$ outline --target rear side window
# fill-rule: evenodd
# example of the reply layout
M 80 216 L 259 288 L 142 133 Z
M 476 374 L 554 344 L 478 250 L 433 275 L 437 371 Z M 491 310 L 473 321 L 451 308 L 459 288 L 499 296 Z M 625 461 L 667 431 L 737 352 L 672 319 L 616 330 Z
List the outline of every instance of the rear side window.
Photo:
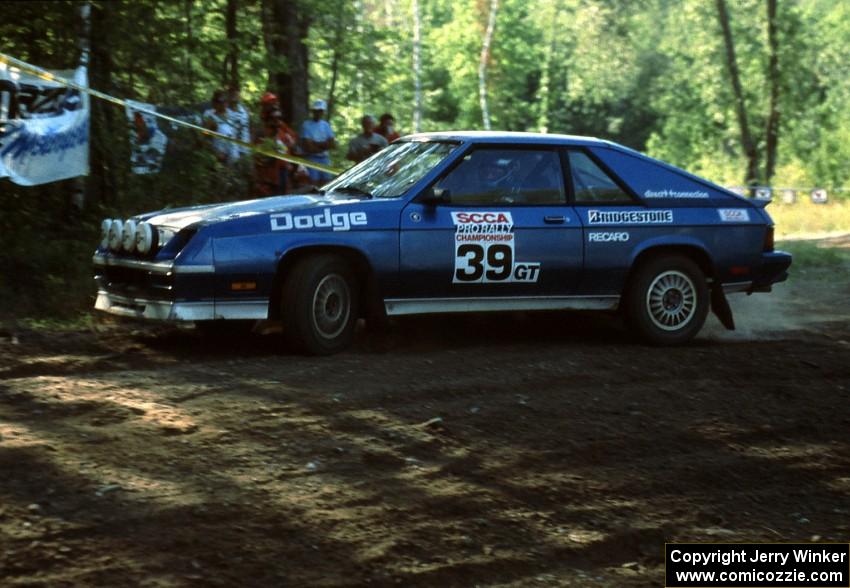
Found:
M 640 197 L 649 201 L 675 201 L 679 204 L 688 202 L 692 205 L 705 205 L 708 199 L 715 200 L 720 199 L 729 201 L 732 205 L 736 204 L 733 197 L 720 187 L 686 172 L 663 163 L 639 155 L 603 147 L 594 147 L 591 152 L 609 169 L 625 182 Z
M 620 188 L 618 184 L 585 153 L 581 151 L 569 151 L 569 158 L 573 185 L 576 202 L 597 202 L 632 203 L 631 197 Z

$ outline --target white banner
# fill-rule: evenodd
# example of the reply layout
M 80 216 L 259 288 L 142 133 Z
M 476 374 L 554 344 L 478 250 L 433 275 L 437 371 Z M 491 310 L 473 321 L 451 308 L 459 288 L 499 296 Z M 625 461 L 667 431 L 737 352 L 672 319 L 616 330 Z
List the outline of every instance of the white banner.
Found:
M 131 157 L 131 168 L 134 174 L 152 174 L 160 171 L 168 143 L 168 137 L 159 128 L 157 118 L 149 112 L 156 112 L 157 108 L 153 105 L 130 100 L 126 100 L 127 105 L 125 111 L 130 127 Z
M 0 62 L 1 105 L 0 128 L 0 177 L 7 177 L 16 184 L 31 186 L 86 175 L 89 171 L 89 95 L 22 72 L 15 68 Z M 55 71 L 54 74 L 72 79 L 78 85 L 88 87 L 86 67 L 70 71 Z

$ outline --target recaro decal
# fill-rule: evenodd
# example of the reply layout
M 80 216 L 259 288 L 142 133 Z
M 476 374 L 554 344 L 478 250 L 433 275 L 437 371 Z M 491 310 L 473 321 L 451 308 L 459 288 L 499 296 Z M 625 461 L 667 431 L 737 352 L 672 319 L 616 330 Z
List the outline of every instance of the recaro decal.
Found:
M 588 210 L 588 224 L 667 224 L 673 222 L 673 210 L 633 211 L 616 211 Z
M 630 234 L 627 232 L 590 232 L 588 235 L 588 242 L 600 242 L 604 243 L 613 242 L 628 242 L 630 238 Z
M 510 212 L 490 211 L 451 212 L 453 223 L 456 227 L 455 240 L 455 257 L 453 283 L 502 283 L 537 282 L 540 272 L 540 262 L 515 262 L 515 244 L 516 236 L 513 230 L 513 220 Z
M 718 212 L 721 222 L 749 222 L 750 219 L 748 210 L 744 209 L 718 209 Z
M 363 212 L 347 212 L 331 213 L 330 208 L 325 208 L 318 214 L 293 215 L 292 213 L 279 213 L 270 215 L 271 231 L 280 231 L 298 229 L 321 229 L 330 228 L 334 231 L 348 231 L 354 226 L 366 226 L 368 222 L 367 214 Z

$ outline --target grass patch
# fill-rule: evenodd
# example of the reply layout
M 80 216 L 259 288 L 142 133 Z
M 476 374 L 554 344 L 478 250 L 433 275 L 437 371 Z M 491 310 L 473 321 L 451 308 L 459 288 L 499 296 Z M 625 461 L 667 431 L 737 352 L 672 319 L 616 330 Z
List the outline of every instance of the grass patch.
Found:
M 793 255 L 793 263 L 792 268 L 838 268 L 846 264 L 850 264 L 850 248 L 841 248 L 811 241 L 786 241 L 777 244 L 777 249 L 789 252 Z
M 834 200 L 826 204 L 814 204 L 807 198 L 802 198 L 793 204 L 784 204 L 776 200 L 768 206 L 767 210 L 775 222 L 777 239 L 816 237 L 830 234 L 845 233 L 850 233 L 850 199 Z

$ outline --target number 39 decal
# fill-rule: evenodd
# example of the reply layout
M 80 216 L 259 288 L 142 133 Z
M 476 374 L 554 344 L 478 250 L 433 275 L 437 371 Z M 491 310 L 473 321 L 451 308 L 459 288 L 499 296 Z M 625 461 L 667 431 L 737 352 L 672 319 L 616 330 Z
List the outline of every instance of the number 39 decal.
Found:
M 536 282 L 539 275 L 540 263 L 515 263 L 514 248 L 515 236 L 510 212 L 496 212 L 464 213 L 452 212 L 453 219 L 457 227 L 455 238 L 455 263 L 453 283 L 491 283 Z
M 486 247 L 477 243 L 467 243 L 457 246 L 457 252 L 455 277 L 458 282 L 470 282 L 485 281 L 502 281 L 507 279 L 512 272 L 513 250 L 508 244 L 496 244 Z

